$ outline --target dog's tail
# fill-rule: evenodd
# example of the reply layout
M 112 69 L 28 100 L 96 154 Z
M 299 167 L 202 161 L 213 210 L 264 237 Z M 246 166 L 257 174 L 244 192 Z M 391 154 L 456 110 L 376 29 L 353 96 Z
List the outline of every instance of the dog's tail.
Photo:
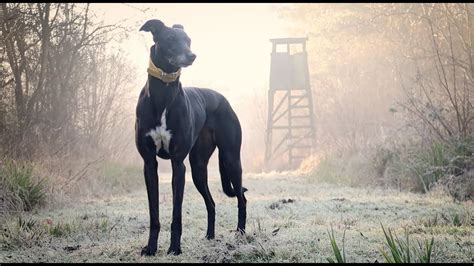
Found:
M 222 160 L 219 160 L 219 164 L 221 180 L 223 192 L 229 197 L 235 197 L 236 195 L 235 191 L 231 183 L 230 178 L 228 175 L 228 172 L 224 166 Z M 242 194 L 247 191 L 248 191 L 248 189 L 244 187 L 241 188 Z

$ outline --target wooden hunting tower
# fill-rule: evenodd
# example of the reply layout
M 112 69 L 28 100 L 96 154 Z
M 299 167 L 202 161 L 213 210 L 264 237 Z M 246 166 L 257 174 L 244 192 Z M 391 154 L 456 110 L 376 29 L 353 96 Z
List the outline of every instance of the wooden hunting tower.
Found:
M 313 105 L 312 94 L 309 77 L 309 70 L 307 60 L 306 44 L 307 38 L 279 38 L 270 40 L 272 44 L 270 79 L 270 83 L 268 95 L 268 110 L 266 136 L 265 168 L 270 169 L 273 161 L 286 155 L 288 159 L 288 164 L 286 168 L 293 168 L 298 166 L 304 158 L 310 154 L 315 145 L 315 122 L 313 110 Z M 282 52 L 280 48 L 286 48 Z

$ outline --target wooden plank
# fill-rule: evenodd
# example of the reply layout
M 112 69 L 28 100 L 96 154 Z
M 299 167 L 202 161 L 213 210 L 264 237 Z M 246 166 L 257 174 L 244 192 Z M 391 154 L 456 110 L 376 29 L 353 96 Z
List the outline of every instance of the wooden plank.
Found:
M 299 106 L 298 103 L 299 103 L 303 100 L 307 98 L 306 97 L 304 98 L 298 98 L 298 100 L 291 104 L 291 107 L 298 106 Z
M 297 125 L 293 126 L 274 126 L 271 128 L 276 129 L 292 129 L 307 128 L 311 128 L 311 125 Z
M 292 148 L 296 151 L 301 151 L 309 149 L 311 145 L 293 145 Z
M 291 96 L 291 99 L 306 99 L 308 98 L 304 95 L 302 96 L 298 95 L 294 95 L 296 96 Z
M 295 116 L 291 116 L 291 118 L 310 118 L 310 116 L 308 115 L 293 115 Z
M 275 123 L 285 115 L 288 111 L 289 110 L 286 110 L 280 114 L 277 118 L 272 121 L 274 123 Z
M 288 136 L 289 134 L 287 133 L 278 144 L 275 148 L 272 153 L 273 154 L 278 150 L 285 140 L 288 140 Z
M 272 110 L 272 117 L 274 116 L 282 105 L 283 103 L 287 98 L 289 94 L 289 92 L 288 90 L 280 101 L 275 109 L 276 110 Z

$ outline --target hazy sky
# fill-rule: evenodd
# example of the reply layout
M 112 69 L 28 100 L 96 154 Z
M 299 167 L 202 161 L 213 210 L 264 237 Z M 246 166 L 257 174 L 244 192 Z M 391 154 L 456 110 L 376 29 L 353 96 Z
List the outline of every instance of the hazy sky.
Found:
M 296 37 L 286 32 L 287 26 L 276 11 L 277 7 L 285 7 L 281 4 L 164 4 L 160 3 L 152 4 L 96 4 L 91 4 L 91 8 L 105 23 L 115 23 L 121 21 L 137 27 L 136 32 L 132 32 L 120 45 L 129 53 L 131 58 L 139 69 L 138 73 L 143 76 L 140 85 L 146 81 L 146 71 L 149 55 L 149 47 L 153 44 L 151 34 L 147 32 L 138 32 L 139 27 L 149 19 L 160 19 L 168 26 L 175 24 L 182 24 L 185 30 L 192 40 L 191 50 L 198 56 L 193 65 L 183 70 L 181 80 L 184 86 L 196 86 L 213 88 L 236 99 L 234 92 L 240 92 L 236 95 L 252 95 L 255 90 L 268 90 L 268 85 L 271 47 L 270 38 L 289 37 Z M 149 8 L 147 12 L 143 13 L 138 9 Z M 137 87 L 137 93 L 142 87 Z

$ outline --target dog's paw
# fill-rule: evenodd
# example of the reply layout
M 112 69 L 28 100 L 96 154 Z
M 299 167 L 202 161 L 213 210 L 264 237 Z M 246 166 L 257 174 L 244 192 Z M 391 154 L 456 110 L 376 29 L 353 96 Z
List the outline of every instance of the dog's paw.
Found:
M 211 233 L 207 233 L 205 237 L 207 240 L 211 240 L 215 238 L 215 236 L 212 232 L 212 235 Z
M 155 248 L 146 246 L 141 250 L 141 256 L 154 256 L 156 253 L 157 249 L 158 248 L 154 247 Z
M 239 235 L 244 235 L 245 233 L 245 229 L 241 228 L 237 228 L 235 231 L 236 234 Z
M 182 252 L 180 247 L 170 247 L 167 252 L 167 254 L 171 254 L 176 256 L 181 254 Z

